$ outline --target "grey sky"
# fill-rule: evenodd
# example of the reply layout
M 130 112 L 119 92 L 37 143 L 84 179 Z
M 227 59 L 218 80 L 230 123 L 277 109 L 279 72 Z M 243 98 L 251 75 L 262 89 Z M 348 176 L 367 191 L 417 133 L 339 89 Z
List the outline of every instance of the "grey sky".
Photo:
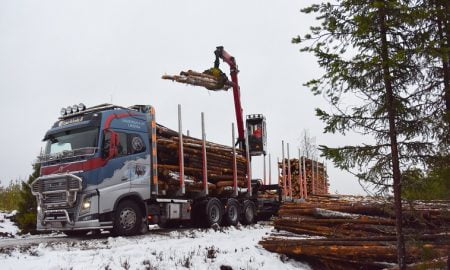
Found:
M 314 107 L 329 108 L 327 102 L 321 97 L 313 96 L 302 83 L 321 74 L 313 56 L 299 52 L 299 47 L 290 43 L 291 37 L 306 32 L 315 19 L 301 14 L 298 10 L 314 1 L 279 0 L 275 1 L 213 1 L 209 0 L 195 1 L 34 1 L 2 0 L 0 4 L 0 110 L 2 117 L 0 164 L 0 178 L 3 182 L 20 177 L 25 178 L 31 171 L 31 164 L 40 150 L 42 136 L 59 115 L 60 108 L 82 102 L 89 106 L 112 101 L 118 105 L 150 104 L 156 107 L 157 122 L 176 129 L 177 103 L 183 106 L 183 126 L 195 136 L 200 136 L 200 112 L 205 111 L 208 140 L 227 144 L 231 143 L 231 124 L 235 119 L 231 92 L 209 93 L 203 89 L 181 85 L 159 79 L 164 74 L 175 74 L 182 70 L 190 69 L 201 71 L 212 66 L 215 46 L 222 45 L 236 57 L 240 71 L 241 96 L 245 114 L 262 113 L 266 115 L 268 126 L 268 144 L 274 160 L 281 155 L 281 139 L 291 143 L 291 152 L 296 156 L 301 131 L 306 128 L 316 137 L 318 144 L 336 145 L 353 144 L 358 136 L 342 136 L 322 133 L 323 123 L 314 116 Z M 363 193 L 354 177 L 331 167 L 328 161 L 332 192 L 349 193 Z M 253 169 L 256 176 L 261 176 L 262 160 L 257 158 Z M 223 70 L 228 72 L 228 67 L 223 64 Z

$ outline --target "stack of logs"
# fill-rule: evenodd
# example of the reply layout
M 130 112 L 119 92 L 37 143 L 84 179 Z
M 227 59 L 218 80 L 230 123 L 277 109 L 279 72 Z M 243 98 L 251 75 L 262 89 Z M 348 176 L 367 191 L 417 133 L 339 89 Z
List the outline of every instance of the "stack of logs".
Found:
M 209 90 L 228 90 L 233 84 L 227 80 L 222 86 L 219 78 L 211 75 L 190 70 L 187 71 L 183 71 L 178 75 L 163 75 L 161 79 L 169 80 L 190 85 L 206 87 Z
M 275 222 L 276 230 L 291 232 L 268 237 L 261 242 L 262 246 L 270 251 L 289 255 L 309 262 L 316 269 L 396 269 L 397 255 L 395 225 L 395 217 L 392 199 L 343 196 L 311 196 L 303 203 L 285 203 L 279 211 L 279 217 Z M 450 245 L 450 201 L 415 201 L 403 203 L 403 210 L 404 218 L 403 222 L 406 245 L 406 263 L 417 268 L 407 269 L 446 269 Z
M 179 133 L 157 124 L 157 149 L 158 169 L 159 191 L 165 191 L 167 195 L 177 192 L 180 186 L 179 145 Z M 233 186 L 233 147 L 207 142 L 206 143 L 207 171 L 208 187 L 211 193 L 219 193 L 226 189 Z M 202 182 L 203 178 L 203 154 L 202 149 L 203 141 L 189 136 L 183 136 L 184 164 L 184 175 L 186 192 L 200 192 L 203 188 Z M 238 187 L 246 187 L 246 178 L 247 164 L 243 151 L 236 149 L 237 178 Z
M 310 195 L 315 195 L 313 194 L 321 195 L 328 194 L 329 185 L 327 172 L 323 163 L 312 160 L 301 156 L 299 164 L 299 159 L 290 159 L 292 195 L 293 198 L 304 198 Z M 283 174 L 283 162 L 278 162 L 279 174 L 279 184 L 283 189 L 284 179 L 286 180 L 286 189 L 288 190 L 287 195 L 289 195 L 289 179 L 288 159 L 285 159 L 284 169 L 285 167 L 285 173 Z M 307 194 L 304 193 L 306 184 L 306 188 Z M 306 183 L 304 180 L 306 177 Z

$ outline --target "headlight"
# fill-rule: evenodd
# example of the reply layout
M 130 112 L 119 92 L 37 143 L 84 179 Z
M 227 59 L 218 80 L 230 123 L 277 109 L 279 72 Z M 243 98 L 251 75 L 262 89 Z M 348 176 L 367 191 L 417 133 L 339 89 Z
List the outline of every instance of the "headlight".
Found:
M 40 212 L 41 210 L 41 208 L 38 204 L 37 209 L 37 211 Z
M 87 197 L 89 198 L 84 198 L 84 199 L 81 205 L 81 211 L 79 212 L 88 212 L 90 210 L 91 204 L 91 197 Z
M 72 112 L 72 107 L 70 106 L 69 105 L 66 109 L 67 114 L 71 114 Z
M 61 116 L 65 116 L 67 113 L 67 112 L 66 108 L 62 108 L 60 112 Z
M 78 105 L 73 105 L 72 108 L 72 112 L 75 113 L 79 111 L 79 109 Z
M 91 204 L 90 201 L 86 201 L 84 202 L 83 203 L 82 209 L 83 207 L 83 209 L 87 209 L 90 208 Z

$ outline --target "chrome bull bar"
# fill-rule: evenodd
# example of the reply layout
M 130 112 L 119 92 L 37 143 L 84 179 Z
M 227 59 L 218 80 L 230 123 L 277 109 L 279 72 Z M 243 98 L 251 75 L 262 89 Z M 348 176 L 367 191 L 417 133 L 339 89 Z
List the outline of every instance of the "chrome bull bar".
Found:
M 65 222 L 70 224 L 74 224 L 74 222 L 70 220 L 69 214 L 66 209 L 61 209 L 59 210 L 48 210 L 44 211 L 44 217 L 41 224 L 46 225 L 47 223 L 58 222 L 62 223 Z

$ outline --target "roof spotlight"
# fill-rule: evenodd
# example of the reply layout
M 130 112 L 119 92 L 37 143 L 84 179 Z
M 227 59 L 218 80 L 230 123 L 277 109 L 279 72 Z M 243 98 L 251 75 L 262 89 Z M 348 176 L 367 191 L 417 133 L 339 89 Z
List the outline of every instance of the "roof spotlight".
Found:
M 78 111 L 84 111 L 86 108 L 86 106 L 82 103 L 81 102 L 78 106 Z
M 73 105 L 72 108 L 72 112 L 75 113 L 79 111 L 79 107 L 77 105 Z
M 62 108 L 60 112 L 61 116 L 65 116 L 67 113 L 67 112 L 66 108 Z
M 72 107 L 70 106 L 69 105 L 66 109 L 67 114 L 71 114 L 72 112 Z

